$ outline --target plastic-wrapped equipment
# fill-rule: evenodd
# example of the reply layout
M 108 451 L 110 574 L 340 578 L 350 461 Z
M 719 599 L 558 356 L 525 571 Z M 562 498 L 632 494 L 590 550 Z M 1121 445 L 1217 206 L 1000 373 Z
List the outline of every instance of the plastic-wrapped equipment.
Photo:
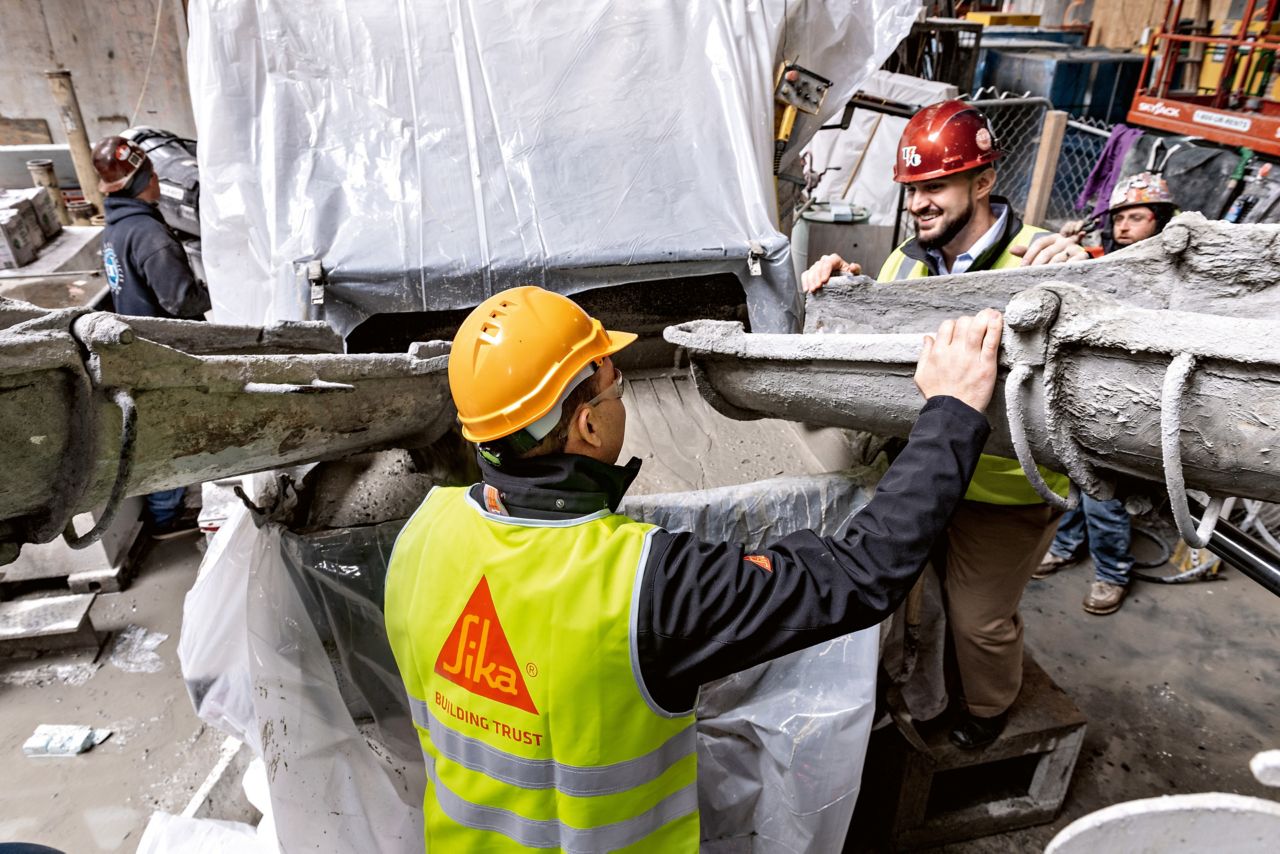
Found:
M 257 526 L 248 511 L 237 507 L 215 538 L 186 604 L 179 650 L 183 672 L 200 718 L 248 742 L 265 760 L 282 851 L 334 850 L 384 853 L 422 850 L 420 804 L 426 775 L 382 619 L 382 588 L 390 552 L 402 521 L 301 535 L 271 523 Z M 699 787 L 705 852 L 822 852 L 840 850 L 856 799 L 873 710 L 878 630 L 873 628 L 801 651 L 705 686 L 698 703 Z M 675 530 L 692 530 L 707 539 L 736 539 L 752 547 L 805 527 L 835 535 L 870 497 L 860 477 L 822 475 L 627 500 L 621 512 Z
M 397 3 L 350 3 L 343 0 L 198 0 L 190 5 L 189 74 L 199 136 L 201 237 L 216 321 L 254 325 L 309 316 L 313 303 L 306 262 L 320 260 L 327 280 L 315 290 L 324 318 L 345 335 L 373 314 L 467 309 L 508 285 L 537 284 L 568 294 L 606 285 L 727 274 L 739 279 L 756 331 L 798 331 L 802 308 L 791 270 L 787 241 L 777 228 L 773 166 L 774 79 L 784 57 L 834 82 L 818 116 L 801 115 L 781 166 L 786 172 L 808 136 L 842 107 L 909 30 L 920 0 L 575 0 L 525 4 L 496 0 L 403 0 Z

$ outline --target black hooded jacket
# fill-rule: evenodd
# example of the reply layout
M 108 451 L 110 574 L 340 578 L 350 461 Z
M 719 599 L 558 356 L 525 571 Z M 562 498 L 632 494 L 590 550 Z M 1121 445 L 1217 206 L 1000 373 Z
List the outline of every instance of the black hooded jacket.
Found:
M 154 205 L 141 199 L 109 195 L 104 201 L 107 225 L 102 234 L 103 260 L 108 283 L 111 289 L 116 312 L 124 315 L 192 319 L 201 319 L 211 306 L 208 293 L 195 278 L 181 245 L 166 225 Z
M 702 541 L 692 534 L 655 530 L 638 585 L 636 622 L 637 654 L 644 685 L 655 702 L 671 713 L 684 713 L 693 706 L 700 685 L 809 646 L 874 625 L 892 613 L 910 590 L 966 489 L 990 430 L 986 417 L 955 398 L 936 397 L 925 403 L 906 445 L 878 485 L 874 497 L 847 524 L 840 536 L 822 537 L 811 531 L 795 532 L 750 554 L 740 544 Z M 609 465 L 584 456 L 558 454 L 513 461 L 499 469 L 480 459 L 485 484 L 497 490 L 507 513 L 517 518 L 570 519 L 617 507 L 640 468 L 638 459 L 625 466 Z M 473 498 L 483 507 L 482 483 L 472 487 Z

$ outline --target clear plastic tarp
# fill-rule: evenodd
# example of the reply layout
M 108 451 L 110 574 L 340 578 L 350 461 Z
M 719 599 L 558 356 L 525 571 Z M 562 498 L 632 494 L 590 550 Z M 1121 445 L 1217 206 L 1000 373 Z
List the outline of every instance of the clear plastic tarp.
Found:
M 386 567 L 401 521 L 301 535 L 273 523 L 258 524 L 246 510 L 237 507 L 215 538 L 186 604 L 179 651 L 183 672 L 200 718 L 246 741 L 266 762 L 270 800 L 282 851 L 410 852 L 422 850 L 421 804 L 425 775 L 406 701 L 384 630 L 381 605 Z M 818 645 L 703 687 L 698 707 L 699 791 L 705 852 L 823 852 L 840 850 L 857 796 L 873 709 L 879 631 L 874 628 Z M 633 517 L 714 539 L 734 539 L 752 547 L 802 528 L 837 534 L 870 496 L 859 478 L 823 474 L 630 500 L 621 509 Z
M 816 134 L 805 149 L 812 157 L 811 169 L 819 174 L 826 171 L 812 194 L 820 201 L 843 201 L 866 208 L 870 215 L 869 225 L 892 226 L 898 207 L 899 186 L 893 182 L 891 166 L 898 155 L 897 144 L 908 119 L 866 109 L 859 109 L 854 112 L 847 130 L 833 129 Z M 870 96 L 912 105 L 925 105 L 956 97 L 958 93 L 956 86 L 878 70 L 867 79 L 862 88 Z
M 535 283 L 569 294 L 606 285 L 727 274 L 740 280 L 756 331 L 798 331 L 802 310 L 775 206 L 773 88 L 782 61 L 792 61 L 834 82 L 818 116 L 801 115 L 781 168 L 794 173 L 799 149 L 818 126 L 835 115 L 908 31 L 920 0 L 560 0 L 554 3 L 512 3 L 507 0 L 402 0 L 392 4 L 333 0 L 191 0 L 189 74 L 200 142 L 202 248 L 217 322 L 253 325 L 308 317 L 313 308 L 306 262 L 319 259 L 326 274 L 321 314 L 344 336 L 372 314 L 466 309 L 506 286 Z

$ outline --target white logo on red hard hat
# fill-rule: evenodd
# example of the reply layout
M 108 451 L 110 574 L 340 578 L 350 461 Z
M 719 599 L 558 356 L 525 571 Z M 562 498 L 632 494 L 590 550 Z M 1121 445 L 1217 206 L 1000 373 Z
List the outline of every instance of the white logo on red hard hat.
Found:
M 921 157 L 917 150 L 917 146 L 904 146 L 901 150 L 901 157 L 904 164 L 908 167 L 916 167 L 920 165 L 921 161 Z
M 986 128 L 979 128 L 975 135 L 975 142 L 978 148 L 984 151 L 988 151 L 992 148 L 993 140 L 991 132 Z

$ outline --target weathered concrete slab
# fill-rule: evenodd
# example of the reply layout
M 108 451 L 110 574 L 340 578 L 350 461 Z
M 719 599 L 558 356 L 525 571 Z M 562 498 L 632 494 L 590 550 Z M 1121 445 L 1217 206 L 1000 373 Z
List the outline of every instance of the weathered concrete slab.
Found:
M 97 594 L 90 593 L 64 596 L 47 597 L 0 603 L 0 654 L 21 650 L 46 650 L 99 645 L 100 638 L 93 628 L 89 612 Z
M 1207 220 L 1197 212 L 1177 216 L 1158 237 L 1143 241 L 1099 259 L 1051 265 L 880 283 L 864 276 L 837 278 L 807 300 L 805 332 L 878 333 L 934 330 L 943 319 L 987 308 L 1003 308 L 1015 294 L 1046 282 L 1068 282 L 1137 307 L 1250 318 L 1280 315 L 1280 224 L 1239 225 Z

